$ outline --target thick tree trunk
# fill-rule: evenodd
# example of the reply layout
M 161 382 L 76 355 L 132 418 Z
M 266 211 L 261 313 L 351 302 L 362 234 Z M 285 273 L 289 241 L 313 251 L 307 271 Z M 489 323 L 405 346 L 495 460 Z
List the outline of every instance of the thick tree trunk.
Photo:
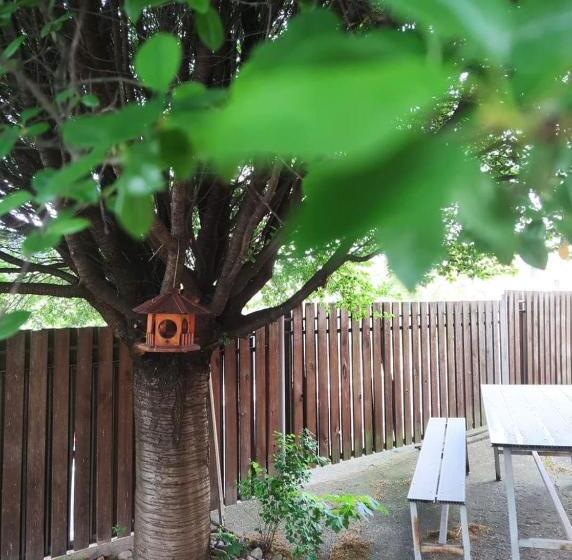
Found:
M 204 560 L 208 558 L 210 520 L 209 515 L 210 497 L 208 419 L 208 358 L 201 351 L 183 354 L 148 354 L 136 360 L 134 366 L 134 399 L 136 442 L 135 540 L 134 553 L 136 560 Z

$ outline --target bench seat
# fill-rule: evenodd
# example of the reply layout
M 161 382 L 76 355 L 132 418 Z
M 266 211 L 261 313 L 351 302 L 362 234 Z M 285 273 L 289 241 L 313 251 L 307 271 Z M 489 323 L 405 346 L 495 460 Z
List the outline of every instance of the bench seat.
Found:
M 408 495 L 410 504 L 415 560 L 421 560 L 421 552 L 439 552 L 463 555 L 466 560 L 470 560 L 470 545 L 465 501 L 466 497 L 467 450 L 465 418 L 431 418 L 428 423 Z M 427 503 L 438 504 L 442 506 L 439 544 L 422 544 L 417 507 L 417 503 Z M 447 545 L 447 532 L 449 505 L 459 505 L 460 511 L 463 546 Z

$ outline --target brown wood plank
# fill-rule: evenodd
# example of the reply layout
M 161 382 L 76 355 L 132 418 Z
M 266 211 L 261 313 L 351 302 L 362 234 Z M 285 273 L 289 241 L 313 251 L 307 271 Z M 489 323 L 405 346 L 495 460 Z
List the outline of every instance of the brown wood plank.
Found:
M 75 447 L 74 522 L 74 549 L 79 550 L 87 547 L 90 541 L 91 525 L 90 515 L 91 511 L 90 498 L 91 436 L 92 367 L 93 328 L 82 328 L 77 330 L 77 359 L 75 375 L 75 411 L 74 415 Z
M 46 486 L 45 474 L 46 460 L 47 389 L 48 331 L 33 331 L 30 336 L 30 360 L 28 390 L 27 454 L 26 469 L 26 506 L 25 535 L 26 557 L 32 559 L 44 557 L 44 510 Z
M 540 315 L 539 311 L 540 307 L 540 298 L 538 293 L 532 293 L 532 334 L 531 341 L 533 345 L 533 367 L 531 379 L 531 383 L 536 384 L 540 382 L 541 376 L 541 357 L 539 345 Z
M 527 367 L 526 365 L 527 376 L 526 383 L 533 383 L 534 369 L 534 359 L 533 352 L 534 346 L 532 341 L 533 339 L 533 303 L 531 294 L 527 291 L 525 298 L 526 320 L 526 355 Z
M 113 456 L 113 436 L 112 432 L 113 422 L 113 347 L 114 341 L 112 328 L 107 327 L 98 329 L 97 404 L 97 430 L 96 439 L 97 449 L 96 456 L 97 460 L 96 467 L 96 534 L 98 543 L 110 541 L 112 536 L 113 514 L 112 507 L 113 501 L 113 482 L 112 478 Z
M 255 452 L 256 461 L 262 468 L 266 468 L 267 464 L 268 448 L 267 420 L 267 348 L 266 344 L 267 338 L 266 327 L 262 327 L 255 332 L 256 342 L 255 367 L 256 400 L 255 407 L 256 405 Z M 301 429 L 296 433 L 301 433 Z
M 253 433 L 252 424 L 253 416 L 252 412 L 253 406 L 253 386 L 250 341 L 250 337 L 239 338 L 239 392 L 238 401 L 239 423 L 239 471 L 240 479 L 243 480 L 248 476 L 249 466 L 252 459 L 252 447 Z
M 224 349 L 224 394 L 225 420 L 224 425 L 225 439 L 225 502 L 227 506 L 236 503 L 237 499 L 238 459 L 238 383 L 237 360 L 237 344 L 236 340 L 231 340 L 226 343 Z
M 484 416 L 482 411 L 481 394 L 481 384 L 486 383 L 487 367 L 486 358 L 487 360 L 486 351 L 486 317 L 485 302 L 481 300 L 478 304 L 477 314 L 478 312 L 478 341 L 479 353 L 478 357 L 479 361 L 479 375 L 477 391 L 478 399 L 479 420 L 481 426 L 484 422 Z
M 478 302 L 471 302 L 470 307 L 471 341 L 471 352 L 472 374 L 473 392 L 472 390 L 473 402 L 474 427 L 481 426 L 480 395 L 480 387 L 479 376 L 480 372 L 479 367 L 479 325 Z
M 555 345 L 556 349 L 555 356 L 555 384 L 562 384 L 563 361 L 564 357 L 563 339 L 562 306 L 562 294 L 558 292 L 555 296 L 555 330 L 556 338 Z
M 563 384 L 568 384 L 572 383 L 570 351 L 570 338 L 571 334 L 570 327 L 570 294 L 566 293 L 563 296 L 563 314 L 562 318 L 563 324 L 563 342 L 564 352 L 563 375 Z
M 347 311 L 342 309 L 340 313 L 340 367 L 341 389 L 341 422 L 342 444 L 342 455 L 344 460 L 351 458 L 352 454 L 351 406 L 350 352 L 349 320 Z
M 413 302 L 411 312 L 411 342 L 412 364 L 412 390 L 413 412 L 413 427 L 414 441 L 417 443 L 421 441 L 422 435 L 422 411 L 421 413 L 422 401 L 421 372 L 420 351 L 420 307 L 418 302 Z
M 445 320 L 446 327 L 447 365 L 447 385 L 448 393 L 447 397 L 448 409 L 447 416 L 452 417 L 457 416 L 457 401 L 456 380 L 455 341 L 455 310 L 453 302 L 447 302 L 445 308 L 446 319 Z
M 134 487 L 133 464 L 134 449 L 133 388 L 133 362 L 128 347 L 122 343 L 119 347 L 119 365 L 117 375 L 117 441 L 116 445 L 117 461 L 117 483 L 116 524 L 129 534 L 132 529 L 133 523 L 133 493 Z
M 412 397 L 411 384 L 411 326 L 411 302 L 404 302 L 402 305 L 402 334 L 401 338 L 402 342 L 403 372 L 403 398 L 404 420 L 404 437 L 406 445 L 410 444 L 413 439 Z
M 22 482 L 21 469 L 23 458 L 23 449 L 27 442 L 23 439 L 24 411 L 25 362 L 25 332 L 20 332 L 6 341 L 6 370 L 4 376 L 4 408 L 1 503 L 2 513 L 0 529 L 0 559 L 5 560 L 12 560 L 20 558 L 21 542 L 21 519 L 22 505 L 21 500 Z
M 539 294 L 539 352 L 539 372 L 538 383 L 546 384 L 547 364 L 548 360 L 547 355 L 547 342 L 549 335 L 549 330 L 547 327 L 546 299 L 545 294 Z
M 362 433 L 363 427 L 363 391 L 361 365 L 361 344 L 360 321 L 352 315 L 351 322 L 352 358 L 352 376 L 351 374 L 352 388 L 353 416 L 353 429 L 354 457 L 360 457 L 363 453 L 363 437 Z
M 327 310 L 323 305 L 319 305 L 317 315 L 318 319 L 317 324 L 317 352 L 318 362 L 317 366 L 318 370 L 318 412 L 319 416 L 318 433 L 318 438 L 319 454 L 324 457 L 330 457 L 329 444 L 330 429 L 329 422 L 329 381 L 328 358 L 327 331 Z
M 559 325 L 557 321 L 559 310 L 557 307 L 557 294 L 553 293 L 550 296 L 551 320 L 551 352 L 550 383 L 555 384 L 557 383 L 557 372 L 556 368 L 557 360 L 557 350 L 560 350 L 556 343 L 559 343 Z
M 210 438 L 211 445 L 217 445 L 219 460 L 223 457 L 222 446 L 221 447 L 222 429 L 221 422 L 222 414 L 221 405 L 222 401 L 221 388 L 222 387 L 221 354 L 220 348 L 216 347 L 213 351 L 210 358 L 210 373 L 214 405 L 213 403 L 217 440 L 213 443 L 213 435 L 211 430 L 210 434 Z M 218 476 L 217 472 L 216 455 L 214 451 L 210 453 L 210 461 L 211 499 L 211 511 L 218 508 L 220 497 L 224 500 L 224 496 L 219 496 Z M 221 469 L 221 477 L 224 472 L 222 463 L 217 466 Z
M 506 294 L 507 308 L 507 314 L 508 320 L 507 324 L 508 334 L 508 341 L 507 346 L 509 370 L 509 379 L 511 385 L 515 383 L 516 370 L 515 365 L 515 323 L 513 319 L 514 317 L 514 294 L 510 292 Z
M 370 316 L 368 312 L 368 315 L 362 318 L 361 325 L 362 323 L 362 360 L 363 382 L 364 423 L 364 449 L 366 454 L 371 454 L 373 450 L 373 414 L 372 359 Z
M 282 376 L 283 358 L 282 350 L 284 335 L 284 320 L 282 318 L 269 325 L 268 332 L 268 368 L 267 372 L 268 386 L 268 397 L 267 412 L 268 424 L 267 431 L 269 440 L 269 455 L 268 460 L 270 467 L 272 471 L 272 458 L 276 451 L 275 433 L 284 431 L 283 420 L 283 380 Z
M 52 557 L 64 554 L 68 550 L 69 528 L 68 503 L 68 488 L 70 483 L 71 463 L 70 435 L 69 431 L 70 399 L 70 329 L 56 329 L 54 333 L 52 407 L 51 502 L 51 525 L 50 552 Z
M 464 367 L 465 413 L 468 429 L 475 427 L 473 413 L 473 397 L 472 393 L 473 389 L 472 376 L 473 372 L 472 365 L 472 351 L 471 328 L 471 310 L 469 302 L 463 302 L 463 345 Z
M 393 317 L 392 320 L 392 344 L 394 393 L 393 395 L 394 401 L 395 443 L 396 447 L 401 447 L 404 441 L 403 418 L 403 393 L 402 370 L 401 325 L 400 327 L 401 317 L 400 303 L 394 301 L 391 308 Z
M 464 329 L 463 306 L 461 302 L 454 302 L 454 318 L 455 362 L 456 416 L 461 417 L 466 417 L 465 400 L 465 383 L 464 342 Z
M 293 345 L 292 368 L 292 381 L 293 385 L 292 392 L 292 423 L 294 433 L 299 434 L 303 431 L 304 425 L 304 352 L 303 345 L 304 341 L 303 330 L 303 310 L 301 305 L 294 308 L 292 312 Z
M 384 447 L 384 409 L 382 353 L 381 347 L 382 345 L 382 307 L 380 301 L 373 304 L 373 315 L 372 319 L 373 323 L 373 366 L 372 370 L 374 407 L 373 414 L 374 438 L 374 447 L 376 452 L 382 451 Z
M 392 449 L 395 443 L 394 432 L 394 401 L 393 382 L 391 353 L 392 325 L 391 310 L 392 308 L 390 303 L 383 303 L 382 309 L 383 317 L 383 334 L 382 359 L 384 371 L 385 423 L 385 443 L 386 449 Z
M 437 306 L 438 330 L 438 349 L 439 371 L 439 409 L 441 417 L 447 417 L 448 413 L 447 402 L 447 364 L 446 341 L 446 325 L 445 302 L 438 302 Z
M 439 368 L 438 345 L 437 332 L 437 305 L 434 301 L 429 304 L 429 333 L 430 357 L 430 386 L 431 416 L 438 417 L 440 416 L 439 407 L 439 394 L 438 390 Z
M 494 326 L 493 319 L 493 301 L 487 301 L 485 308 L 485 326 L 486 348 L 486 378 L 481 380 L 482 383 L 493 384 L 494 382 L 494 358 L 493 335 L 493 330 Z M 519 358 L 517 361 L 517 371 L 520 371 L 520 352 L 518 352 Z
M 521 307 L 522 293 L 516 293 L 516 300 L 514 310 L 514 316 L 513 320 L 515 325 L 515 342 L 514 340 L 515 348 L 515 383 L 522 383 L 522 370 L 523 366 L 522 361 L 523 359 L 521 347 L 522 343 L 521 338 Z
M 422 432 L 425 433 L 425 428 L 431 415 L 430 384 L 430 372 L 429 355 L 430 351 L 429 334 L 429 315 L 428 304 L 425 302 L 420 302 L 420 333 L 421 369 L 422 406 Z
M 329 310 L 329 325 L 328 329 L 329 351 L 330 410 L 330 429 L 331 457 L 332 463 L 338 463 L 340 459 L 341 447 L 341 430 L 340 407 L 340 394 L 341 394 L 338 344 L 338 332 L 337 309 L 334 304 L 331 304 Z
M 317 436 L 317 398 L 316 394 L 317 390 L 316 353 L 315 332 L 315 305 L 312 303 L 306 303 L 305 308 L 305 389 L 304 393 L 305 401 L 305 412 L 306 426 L 313 435 Z

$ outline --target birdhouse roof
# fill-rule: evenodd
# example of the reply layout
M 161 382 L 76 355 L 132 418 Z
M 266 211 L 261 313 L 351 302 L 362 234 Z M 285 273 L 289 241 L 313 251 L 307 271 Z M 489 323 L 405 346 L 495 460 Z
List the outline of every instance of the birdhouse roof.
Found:
M 192 314 L 196 315 L 210 313 L 207 309 L 199 304 L 192 301 L 178 292 L 169 292 L 159 295 L 139 305 L 132 310 L 138 313 L 143 314 L 158 313 L 185 314 Z

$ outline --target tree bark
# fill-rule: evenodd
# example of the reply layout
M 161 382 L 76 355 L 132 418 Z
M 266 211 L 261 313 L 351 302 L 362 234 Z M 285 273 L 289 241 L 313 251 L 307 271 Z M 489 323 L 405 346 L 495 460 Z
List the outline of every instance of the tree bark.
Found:
M 208 513 L 210 504 L 208 407 L 208 357 L 206 352 L 199 351 L 185 354 L 170 354 L 148 353 L 134 361 L 134 402 L 136 445 L 136 475 L 134 555 L 136 560 L 206 560 L 208 556 L 210 521 Z

